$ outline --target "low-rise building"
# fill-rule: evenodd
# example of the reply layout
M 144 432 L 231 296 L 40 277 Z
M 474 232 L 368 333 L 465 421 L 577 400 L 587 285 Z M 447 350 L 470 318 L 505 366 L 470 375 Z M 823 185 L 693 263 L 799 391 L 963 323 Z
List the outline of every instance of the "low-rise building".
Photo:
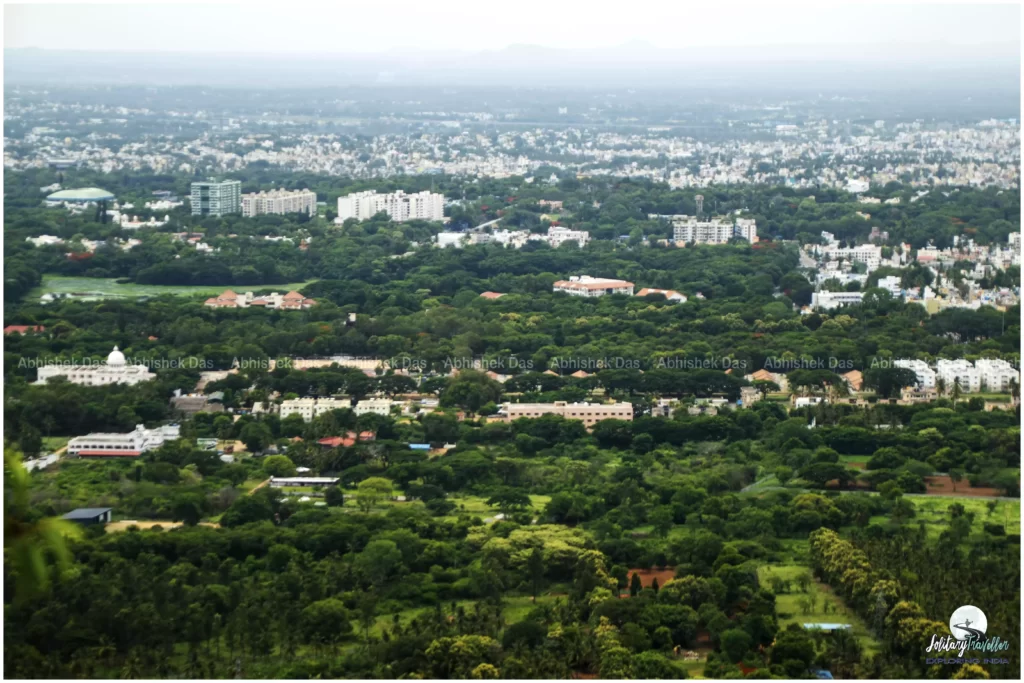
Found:
M 926 389 L 934 389 L 936 385 L 936 373 L 931 369 L 927 363 L 921 360 L 913 359 L 898 359 L 892 362 L 894 367 L 906 369 L 913 371 L 916 375 L 918 387 Z
M 674 290 L 670 290 L 650 288 L 643 288 L 636 293 L 636 297 L 643 297 L 652 294 L 663 294 L 667 300 L 671 302 L 685 303 L 687 301 L 687 297 L 683 294 Z
M 811 309 L 816 311 L 821 310 L 831 310 L 845 306 L 860 304 L 863 300 L 864 292 L 842 292 L 822 291 L 812 293 L 811 305 Z
M 145 365 L 138 364 L 128 365 L 124 355 L 115 344 L 105 363 L 90 364 L 72 363 L 67 364 L 57 363 L 49 363 L 38 368 L 36 384 L 46 384 L 50 378 L 61 376 L 66 377 L 68 381 L 74 384 L 90 386 L 101 386 L 113 384 L 122 384 L 133 385 L 155 379 L 156 375 Z
M 282 401 L 280 408 L 280 416 L 282 420 L 293 414 L 299 415 L 307 422 L 324 413 L 338 409 L 351 409 L 351 401 L 332 398 L 301 398 Z
M 631 297 L 634 292 L 634 283 L 621 280 L 591 277 L 586 275 L 569 277 L 569 279 L 555 282 L 552 289 L 556 292 L 564 292 L 571 295 L 586 297 L 598 297 L 610 294 L 624 294 Z
M 278 310 L 305 310 L 317 304 L 316 300 L 304 296 L 295 290 L 283 295 L 275 292 L 267 294 L 256 295 L 252 292 L 238 294 L 230 290 L 226 290 L 221 295 L 209 298 L 204 302 L 205 306 L 213 308 L 242 308 L 255 307 Z
M 179 438 L 180 428 L 175 424 L 151 429 L 147 429 L 141 423 L 130 433 L 94 433 L 71 439 L 67 446 L 67 453 L 72 456 L 83 457 L 137 457 L 143 453 L 160 447 L 166 442 Z
M 505 403 L 498 413 L 506 423 L 522 418 L 535 418 L 550 414 L 558 415 L 566 419 L 580 420 L 588 427 L 602 420 L 613 419 L 633 421 L 633 407 L 631 403 L 598 404 L 586 403 L 570 403 L 563 401 L 557 401 L 553 403 Z

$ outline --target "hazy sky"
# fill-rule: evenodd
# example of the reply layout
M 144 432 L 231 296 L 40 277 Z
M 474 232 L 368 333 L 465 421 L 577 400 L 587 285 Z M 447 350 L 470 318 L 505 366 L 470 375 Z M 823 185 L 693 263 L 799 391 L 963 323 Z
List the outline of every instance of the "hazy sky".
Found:
M 69 50 L 306 53 L 338 53 L 431 50 L 487 50 L 522 44 L 569 48 L 600 48 L 641 40 L 660 48 L 724 46 L 788 45 L 792 46 L 884 44 L 909 47 L 919 43 L 963 45 L 1020 44 L 1020 9 L 1016 3 L 989 5 L 917 4 L 897 5 L 767 2 L 730 4 L 706 1 L 696 3 L 617 0 L 613 3 L 522 0 L 502 2 L 458 0 L 336 1 L 330 5 L 293 2 L 222 4 L 64 4 L 4 5 L 4 48 L 32 47 Z

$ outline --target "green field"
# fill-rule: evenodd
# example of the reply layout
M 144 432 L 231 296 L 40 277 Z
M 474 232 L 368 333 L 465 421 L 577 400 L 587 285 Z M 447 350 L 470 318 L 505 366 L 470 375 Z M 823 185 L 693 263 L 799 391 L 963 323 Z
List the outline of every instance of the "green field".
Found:
M 811 581 L 807 593 L 802 593 L 796 580 L 799 575 L 811 573 L 810 567 L 799 564 L 773 564 L 758 567 L 758 575 L 761 585 L 771 590 L 771 578 L 777 578 L 790 581 L 789 592 L 776 594 L 776 609 L 779 620 L 779 627 L 783 628 L 791 623 L 827 623 L 850 624 L 854 635 L 863 647 L 865 656 L 879 652 L 880 645 L 868 629 L 863 620 L 844 604 L 842 600 L 832 592 L 830 587 L 815 580 Z M 801 601 L 810 598 L 815 606 L 805 614 Z M 826 603 L 830 606 L 826 613 Z
M 909 496 L 905 498 L 913 504 L 917 512 L 915 517 L 910 523 L 914 524 L 925 522 L 929 536 L 936 536 L 947 527 L 950 519 L 949 507 L 955 503 L 963 505 L 967 513 L 974 513 L 974 531 L 979 533 L 983 531 L 983 523 L 1002 524 L 1007 534 L 1020 534 L 1021 525 L 1020 520 L 1021 511 L 1020 500 L 997 500 L 994 511 L 989 514 L 988 503 L 994 499 L 973 497 L 929 496 Z M 888 518 L 873 518 L 872 522 L 884 523 Z
M 29 291 L 28 300 L 41 297 L 45 294 L 59 294 L 87 300 L 114 298 L 131 298 L 155 296 L 166 294 L 189 296 L 215 295 L 233 287 L 223 286 L 190 286 L 119 284 L 115 278 L 96 278 L 43 275 L 41 286 Z M 258 290 L 288 291 L 300 289 L 315 281 L 309 281 L 265 286 L 233 286 L 234 289 L 243 291 Z
M 44 454 L 54 452 L 64 447 L 69 441 L 71 437 L 61 436 L 54 436 L 50 437 L 42 437 L 43 449 Z

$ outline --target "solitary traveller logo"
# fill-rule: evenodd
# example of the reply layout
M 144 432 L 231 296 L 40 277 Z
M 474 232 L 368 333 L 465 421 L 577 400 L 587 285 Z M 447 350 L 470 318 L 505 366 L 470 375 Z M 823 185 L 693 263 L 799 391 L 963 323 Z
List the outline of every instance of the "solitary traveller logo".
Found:
M 955 610 L 949 620 L 950 635 L 942 635 L 934 634 L 926 651 L 938 653 L 957 652 L 958 657 L 949 659 L 940 657 L 926 659 L 928 664 L 962 664 L 966 663 L 987 664 L 1009 663 L 1007 659 L 993 658 L 988 655 L 1009 649 L 1009 644 L 996 635 L 987 635 L 988 626 L 987 617 L 981 609 L 972 605 L 964 605 Z M 985 654 L 986 658 L 964 658 L 969 653 Z

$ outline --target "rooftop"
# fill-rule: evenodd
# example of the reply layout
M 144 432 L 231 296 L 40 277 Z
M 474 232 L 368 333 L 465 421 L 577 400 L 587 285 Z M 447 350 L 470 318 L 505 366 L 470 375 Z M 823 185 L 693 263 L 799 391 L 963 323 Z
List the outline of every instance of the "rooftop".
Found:
M 98 188 L 93 187 L 89 188 L 81 188 L 62 190 L 51 194 L 46 197 L 46 201 L 83 202 L 109 201 L 117 198 L 113 194 L 105 190 Z

